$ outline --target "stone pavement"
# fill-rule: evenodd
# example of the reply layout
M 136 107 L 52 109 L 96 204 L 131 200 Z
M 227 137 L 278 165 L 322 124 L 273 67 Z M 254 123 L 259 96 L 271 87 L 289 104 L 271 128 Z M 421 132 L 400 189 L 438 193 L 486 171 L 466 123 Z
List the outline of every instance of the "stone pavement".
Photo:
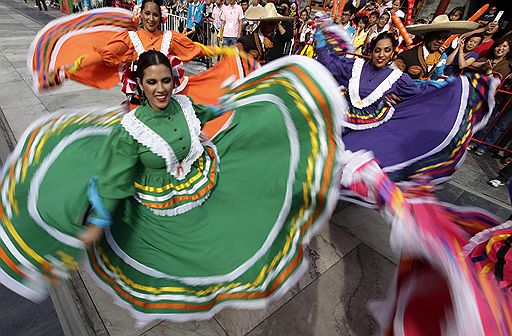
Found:
M 169 335 L 300 335 L 371 335 L 377 326 L 366 309 L 368 300 L 383 298 L 396 270 L 397 257 L 388 246 L 389 229 L 377 212 L 340 202 L 332 219 L 320 232 L 307 250 L 310 266 L 308 271 L 296 286 L 282 297 L 265 309 L 250 311 L 225 309 L 210 320 L 185 323 L 176 323 L 156 321 L 138 329 L 128 314 L 113 303 L 111 297 L 96 286 L 85 272 L 80 271 L 74 274 L 72 280 L 58 289 L 65 292 L 53 297 L 66 335 L 142 335 L 146 336 Z M 52 17 L 60 16 L 57 11 L 50 9 L 49 16 L 34 9 L 32 2 L 26 5 L 20 0 L 0 0 L 0 77 L 5 85 L 0 92 L 0 104 L 3 132 L 10 134 L 13 143 L 32 120 L 40 116 L 61 109 L 95 105 L 112 105 L 124 100 L 118 88 L 106 91 L 92 90 L 78 84 L 69 82 L 57 90 L 38 96 L 32 91 L 32 81 L 26 67 L 26 55 L 30 43 L 36 32 Z M 504 218 L 508 217 L 510 211 L 505 189 L 495 190 L 484 183 L 497 172 L 498 167 L 495 161 L 470 156 L 461 170 L 450 183 L 446 184 L 440 194 L 443 199 L 457 204 L 478 205 Z M 0 334 L 17 334 L 8 325 L 0 324 Z M 70 320 L 77 319 L 81 328 L 73 329 Z M 50 335 L 57 335 L 61 332 L 48 328 Z M 196 71 L 201 68 L 196 64 L 188 70 Z

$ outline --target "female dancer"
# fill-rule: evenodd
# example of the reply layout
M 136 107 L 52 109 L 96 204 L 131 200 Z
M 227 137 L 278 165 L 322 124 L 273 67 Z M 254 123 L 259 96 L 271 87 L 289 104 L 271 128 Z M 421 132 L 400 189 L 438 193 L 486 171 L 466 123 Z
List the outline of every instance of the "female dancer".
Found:
M 397 43 L 394 34 L 386 32 L 378 35 L 370 45 L 370 60 L 346 58 L 333 49 L 347 50 L 347 44 L 339 40 L 344 36 L 329 25 L 325 25 L 321 32 L 316 33 L 318 61 L 328 68 L 342 88 L 342 93 L 348 97 L 349 109 L 345 111 L 346 121 L 341 123 L 349 129 L 343 138 L 347 148 L 353 151 L 363 150 L 371 150 L 385 172 L 395 181 L 406 181 L 414 178 L 420 171 L 435 183 L 444 181 L 452 174 L 463 157 L 463 151 L 453 150 L 467 147 L 471 134 L 485 123 L 494 104 L 493 94 L 497 83 L 494 79 L 476 74 L 469 74 L 463 77 L 454 77 L 444 83 L 428 82 L 413 82 L 407 74 L 388 66 L 392 61 Z
M 508 335 L 512 333 L 511 315 L 512 301 L 510 294 L 500 288 L 510 289 L 511 281 L 508 251 L 512 234 L 510 222 L 500 225 L 496 218 L 480 209 L 461 207 L 439 202 L 435 197 L 427 180 L 403 184 L 399 187 L 392 182 L 375 161 L 371 153 L 363 151 L 352 153 L 346 151 L 342 157 L 344 164 L 342 184 L 368 203 L 376 204 L 391 228 L 390 242 L 393 249 L 401 256 L 396 281 L 385 300 L 370 307 L 381 327 L 380 334 L 413 336 L 420 335 Z
M 330 74 L 315 61 L 295 56 L 278 60 L 251 74 L 249 78 L 233 83 L 222 105 L 212 108 L 194 104 L 187 96 L 174 95 L 171 66 L 166 56 L 158 51 L 148 51 L 140 55 L 137 71 L 138 81 L 143 90 L 144 103 L 128 114 L 115 110 L 50 115 L 31 126 L 5 166 L 1 185 L 0 228 L 0 282 L 31 300 L 38 300 L 45 295 L 45 277 L 64 277 L 77 262 L 85 243 L 95 242 L 88 251 L 87 267 L 95 279 L 141 322 L 164 318 L 180 321 L 209 318 L 224 307 L 260 307 L 270 299 L 278 297 L 295 284 L 307 266 L 303 256 L 304 249 L 320 225 L 329 219 L 336 204 L 340 176 L 340 156 L 342 148 L 339 131 L 340 116 L 331 116 L 330 111 L 344 103 Z M 209 142 L 201 138 L 201 125 L 224 110 L 234 110 L 233 122 Z M 82 222 L 91 225 L 82 233 Z M 104 229 L 104 238 L 95 240 Z
M 126 10 L 110 8 L 100 9 L 77 15 L 72 15 L 53 21 L 40 31 L 34 40 L 29 54 L 28 65 L 31 70 L 37 91 L 61 84 L 64 78 L 70 78 L 91 87 L 103 89 L 112 88 L 120 82 L 120 69 L 123 73 L 121 80 L 123 84 L 122 91 L 126 93 L 133 108 L 138 102 L 138 94 L 133 76 L 135 66 L 133 62 L 137 60 L 139 55 L 146 50 L 159 50 L 170 58 L 176 83 L 175 91 L 193 95 L 199 102 L 211 104 L 215 103 L 221 94 L 221 84 L 232 75 L 239 79 L 256 67 L 246 59 L 242 59 L 226 50 L 222 51 L 196 44 L 181 34 L 171 31 L 160 31 L 159 26 L 166 17 L 166 9 L 159 6 L 159 0 L 147 0 L 134 10 L 134 16 Z M 212 55 L 218 53 L 232 55 L 205 73 L 191 77 L 185 76 L 181 61 L 188 61 L 198 56 Z M 140 17 L 142 28 L 137 30 L 133 20 L 138 21 Z

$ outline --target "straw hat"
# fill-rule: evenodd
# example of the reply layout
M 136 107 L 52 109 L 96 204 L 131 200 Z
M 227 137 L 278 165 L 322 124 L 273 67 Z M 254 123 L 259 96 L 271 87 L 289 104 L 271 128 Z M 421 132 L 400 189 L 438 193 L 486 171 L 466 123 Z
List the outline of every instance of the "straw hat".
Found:
M 276 9 L 273 3 L 268 3 L 263 7 L 252 7 L 248 9 L 245 14 L 247 20 L 254 21 L 289 21 L 294 20 L 294 17 L 284 16 L 278 14 Z
M 409 33 L 416 35 L 421 35 L 426 34 L 431 32 L 442 31 L 448 31 L 452 34 L 458 34 L 474 30 L 480 26 L 476 22 L 468 21 L 450 21 L 447 15 L 438 15 L 430 24 L 419 24 L 407 26 L 406 29 Z

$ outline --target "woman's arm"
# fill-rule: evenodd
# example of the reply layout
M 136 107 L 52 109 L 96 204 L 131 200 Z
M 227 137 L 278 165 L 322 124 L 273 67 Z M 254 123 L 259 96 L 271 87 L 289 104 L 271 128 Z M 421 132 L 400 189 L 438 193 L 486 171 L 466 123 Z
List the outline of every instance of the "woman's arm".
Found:
M 322 34 L 318 32 L 314 32 L 314 37 L 316 41 L 316 45 L 315 49 L 317 56 L 317 61 L 319 62 L 327 68 L 338 82 L 340 84 L 349 80 L 351 76 L 351 68 L 352 70 L 353 59 L 348 59 L 344 57 L 340 58 L 340 56 L 334 51 L 329 49 L 325 40 Z
M 182 61 L 186 62 L 198 57 L 202 56 L 206 56 L 205 51 L 197 45 L 189 38 L 182 34 L 172 31 L 172 39 L 169 48 L 168 54 L 175 55 L 179 57 Z
M 455 58 L 458 54 L 460 49 L 458 45 L 454 50 L 448 57 L 446 63 L 447 66 L 452 64 Z
M 116 124 L 108 137 L 99 153 L 100 167 L 98 175 L 90 180 L 87 193 L 88 198 L 93 210 L 87 220 L 90 225 L 78 236 L 86 245 L 92 244 L 96 239 L 100 237 L 104 229 L 108 228 L 112 222 L 112 215 L 121 200 L 131 197 L 135 193 L 135 188 L 133 183 L 136 177 L 138 169 L 138 158 L 137 145 L 134 139 L 124 130 L 120 124 Z
M 110 66 L 114 66 L 131 61 L 133 61 L 132 56 L 132 51 L 130 47 L 129 36 L 127 30 L 114 35 L 104 47 L 100 48 L 95 48 L 96 53 L 86 55 L 80 66 L 80 70 L 97 64 L 102 62 Z

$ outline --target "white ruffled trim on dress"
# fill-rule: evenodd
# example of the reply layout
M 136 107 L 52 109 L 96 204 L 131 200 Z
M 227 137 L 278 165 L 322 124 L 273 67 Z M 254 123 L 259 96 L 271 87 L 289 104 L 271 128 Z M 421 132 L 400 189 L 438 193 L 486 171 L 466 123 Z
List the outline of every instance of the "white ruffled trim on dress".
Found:
M 403 74 L 403 72 L 397 69 L 393 70 L 388 77 L 381 82 L 373 92 L 372 92 L 366 97 L 362 99 L 359 94 L 361 76 L 363 68 L 365 62 L 363 59 L 357 58 L 354 62 L 352 70 L 352 76 L 349 81 L 348 90 L 351 103 L 353 106 L 359 109 L 365 108 L 371 105 L 381 98 Z
M 164 31 L 163 34 L 162 44 L 161 45 L 160 52 L 167 56 L 168 56 L 169 52 L 169 50 L 172 38 L 172 31 Z
M 138 56 L 140 57 L 141 54 L 145 52 L 142 42 L 135 31 L 128 31 L 128 34 L 136 52 L 137 52 Z
M 139 57 L 140 57 L 140 55 L 146 51 L 136 31 L 128 31 L 129 36 L 132 43 Z M 167 56 L 169 51 L 170 45 L 172 38 L 172 31 L 164 31 L 163 33 L 163 37 L 160 50 L 163 54 Z
M 463 248 L 464 257 L 468 257 L 473 251 L 476 247 L 484 242 L 488 241 L 493 235 L 496 231 L 508 229 L 512 227 L 512 221 L 509 221 L 497 226 L 486 229 L 480 232 L 470 239 L 468 243 Z
M 166 171 L 178 180 L 183 180 L 190 171 L 193 163 L 203 154 L 204 150 L 199 138 L 201 127 L 199 119 L 196 116 L 191 102 L 186 96 L 180 95 L 172 96 L 179 104 L 183 111 L 191 137 L 191 143 L 189 152 L 180 164 L 175 153 L 170 145 L 159 135 L 137 118 L 134 110 L 126 114 L 120 122 L 123 127 L 135 140 L 149 149 L 156 155 L 164 159 L 166 166 Z

